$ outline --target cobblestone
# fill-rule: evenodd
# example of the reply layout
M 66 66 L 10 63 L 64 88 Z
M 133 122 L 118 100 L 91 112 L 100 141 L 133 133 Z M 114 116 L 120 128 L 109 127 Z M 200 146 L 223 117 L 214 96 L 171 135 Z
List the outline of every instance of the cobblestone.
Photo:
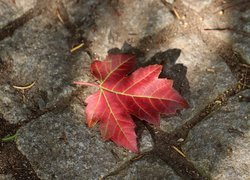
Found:
M 183 148 L 189 159 L 195 163 L 199 168 L 206 172 L 211 172 L 212 179 L 228 180 L 239 179 L 246 179 L 250 176 L 249 172 L 250 164 L 250 157 L 248 152 L 250 145 L 248 140 L 250 135 L 249 130 L 249 123 L 250 106 L 248 102 L 240 102 L 239 97 L 244 97 L 250 95 L 250 91 L 247 90 L 230 99 L 227 105 L 223 107 L 219 111 L 215 112 L 205 121 L 196 126 L 190 133 Z
M 239 53 L 245 61 L 240 63 L 247 69 L 249 62 L 249 30 L 249 11 L 240 7 L 223 10 L 225 4 L 221 1 L 203 0 L 167 1 L 174 6 L 167 7 L 160 1 L 151 0 L 139 1 L 102 1 L 98 0 L 88 1 L 81 0 L 77 1 L 63 0 L 51 1 L 52 5 L 35 15 L 21 26 L 0 41 L 0 113 L 2 118 L 12 124 L 20 124 L 21 128 L 17 132 L 17 147 L 28 159 L 40 179 L 97 179 L 105 176 L 109 179 L 181 179 L 182 174 L 167 163 L 152 155 L 156 146 L 151 133 L 145 128 L 142 132 L 142 137 L 139 141 L 141 154 L 134 154 L 101 139 L 97 127 L 93 129 L 86 128 L 85 122 L 83 99 L 96 90 L 92 88 L 75 88 L 72 82 L 78 80 L 88 82 L 95 81 L 88 70 L 92 57 L 103 58 L 111 48 L 121 48 L 126 41 L 146 55 L 142 60 L 147 60 L 157 52 L 164 51 L 171 48 L 181 49 L 181 54 L 177 61 L 187 67 L 187 77 L 190 87 L 189 91 L 183 91 L 183 95 L 190 104 L 190 108 L 181 112 L 176 117 L 162 117 L 160 129 L 170 134 L 179 127 L 196 115 L 220 94 L 237 83 L 238 74 L 231 70 L 216 47 L 232 46 L 232 51 Z M 250 91 L 247 90 L 233 97 L 217 111 L 211 112 L 210 116 L 204 119 L 190 131 L 188 137 L 180 148 L 191 162 L 195 168 L 215 179 L 245 179 L 249 177 L 249 133 L 249 102 L 239 101 L 238 95 L 249 98 Z M 0 1 L 0 33 L 10 23 L 32 10 L 36 5 L 37 1 L 33 0 L 26 1 L 22 0 L 16 1 Z M 72 41 L 77 44 L 84 43 L 84 47 L 73 52 L 69 52 L 73 46 Z M 29 85 L 35 82 L 32 87 L 25 90 L 21 90 L 15 87 L 24 87 Z M 219 31 L 215 30 L 220 25 L 226 29 Z M 9 175 L 0 175 L 0 179 L 13 176 Z M 149 156 L 142 154 L 150 150 Z M 216 28 L 210 31 L 205 28 Z M 115 175 L 111 174 L 118 169 Z M 124 164 L 125 168 L 119 169 Z
M 37 1 L 35 0 L 20 0 L 16 1 L 6 0 L 1 0 L 0 3 L 0 29 L 2 28 L 12 21 L 18 18 L 30 10 L 35 7 Z

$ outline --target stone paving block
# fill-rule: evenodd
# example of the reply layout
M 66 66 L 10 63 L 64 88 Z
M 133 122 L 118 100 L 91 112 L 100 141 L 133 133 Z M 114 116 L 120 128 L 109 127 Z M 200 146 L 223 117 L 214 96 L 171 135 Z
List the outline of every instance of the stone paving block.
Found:
M 233 49 L 241 55 L 244 61 L 243 63 L 245 63 L 250 64 L 250 36 L 249 38 L 250 30 L 250 11 L 249 9 L 246 10 L 240 14 L 238 19 L 241 19 L 243 22 L 243 26 L 241 27 L 242 31 L 243 38 L 240 38 L 236 36 L 234 41 L 233 48 Z M 244 37 L 245 34 L 246 36 L 248 33 L 248 36 Z
M 98 179 L 105 175 L 111 170 L 120 164 L 123 163 L 136 155 L 116 146 L 113 142 L 106 142 L 102 140 L 97 129 L 90 129 L 84 124 L 85 120 L 83 108 L 80 104 L 73 103 L 73 105 L 62 112 L 54 113 L 48 113 L 30 123 L 18 130 L 17 141 L 17 145 L 19 149 L 30 161 L 35 171 L 41 179 Z M 149 141 L 144 139 L 140 144 L 146 150 L 148 150 L 147 145 Z M 161 171 L 163 171 L 165 167 L 162 167 Z
M 69 58 L 70 53 L 67 41 L 67 32 L 59 25 L 52 26 L 53 21 L 44 16 L 39 16 L 29 21 L 24 27 L 17 30 L 13 36 L 0 42 L 0 55 L 3 68 L 2 73 L 0 92 L 1 96 L 0 103 L 0 111 L 5 119 L 11 123 L 15 123 L 27 121 L 34 111 L 43 111 L 51 108 L 68 99 L 72 92 L 71 79 L 75 76 L 70 73 L 75 62 L 70 61 Z M 19 90 L 12 87 L 15 86 L 27 86 L 33 82 L 35 82 L 34 86 L 28 90 L 26 90 L 24 94 Z M 88 61 L 88 56 L 86 53 L 84 59 Z
M 214 54 L 210 51 L 209 46 L 205 44 L 199 36 L 194 34 L 177 38 L 168 46 L 171 48 L 179 47 L 182 51 L 181 56 L 178 58 L 177 63 L 181 63 L 187 66 L 187 77 L 189 82 L 190 88 L 190 94 L 186 94 L 185 96 L 190 105 L 190 108 L 182 111 L 181 114 L 183 115 L 165 119 L 161 123 L 161 128 L 166 131 L 170 131 L 182 124 L 189 119 L 202 110 L 208 103 L 214 99 L 221 93 L 229 88 L 236 83 L 236 79 L 235 79 L 227 65 L 218 55 Z
M 36 172 L 41 179 L 84 179 L 87 177 L 92 177 L 92 179 L 98 179 L 102 174 L 107 172 L 109 168 L 113 167 L 116 163 L 116 159 L 113 157 L 108 144 L 102 141 L 100 137 L 95 136 L 83 123 L 79 123 L 85 118 L 75 116 L 73 112 L 67 110 L 62 113 L 54 114 L 56 113 L 49 113 L 41 117 L 37 120 L 21 128 L 18 133 L 17 145 L 21 152 L 27 156 Z
M 122 148 L 118 147 L 113 143 L 103 141 L 99 134 L 98 125 L 95 129 L 90 129 L 85 125 L 84 106 L 76 102 L 73 102 L 68 110 L 68 108 L 62 112 L 54 113 L 48 113 L 22 127 L 18 132 L 17 145 L 19 149 L 28 159 L 31 163 L 35 171 L 41 179 L 51 179 L 55 178 L 62 179 L 66 178 L 70 179 L 74 178 L 79 179 L 97 179 L 107 174 L 121 164 L 123 164 L 137 155 L 127 151 Z M 147 130 L 142 131 L 142 137 L 139 141 L 140 151 L 143 152 L 151 150 L 153 146 L 152 138 Z M 169 170 L 170 175 L 175 173 L 166 165 L 161 167 L 162 162 L 157 167 L 158 171 L 165 172 L 166 166 Z M 87 88 L 82 95 L 83 99 L 97 89 L 92 88 Z M 75 68 L 77 74 L 83 73 L 81 68 Z M 88 82 L 82 75 L 77 78 Z M 81 64 L 79 60 L 77 66 Z M 154 164 L 158 164 L 157 160 Z
M 15 178 L 11 175 L 0 174 L 0 180 L 15 180 Z
M 166 27 L 174 22 L 174 18 L 168 9 L 161 3 L 149 0 L 142 4 L 138 1 L 120 3 L 115 10 L 120 11 L 121 15 L 115 14 L 113 9 L 107 4 L 103 3 L 97 11 L 96 19 L 96 29 L 86 34 L 92 42 L 91 48 L 96 54 L 102 58 L 106 56 L 107 50 L 114 47 L 121 47 L 125 41 L 127 41 L 136 46 L 143 37 L 154 34 Z M 207 103 L 236 82 L 228 67 L 219 56 L 211 53 L 209 49 L 211 48 L 203 42 L 202 37 L 194 34 L 190 37 L 189 34 L 171 40 L 168 44 L 162 44 L 160 50 L 164 51 L 169 48 L 180 48 L 183 52 L 178 62 L 183 64 L 188 67 L 188 76 L 191 88 L 191 96 L 187 96 L 187 98 L 190 102 L 191 108 L 185 112 L 182 118 L 186 120 L 196 113 L 200 111 Z M 184 122 L 179 117 L 175 117 L 173 121 L 171 118 L 170 123 L 163 123 L 164 129 L 170 130 Z M 211 1 L 202 2 L 205 4 L 204 6 L 210 5 Z M 153 29 L 147 28 L 147 27 L 151 22 Z M 154 18 L 154 22 L 150 20 Z M 201 1 L 197 2 L 198 5 Z
M 90 76 L 89 67 L 91 60 L 86 52 L 81 52 L 72 55 L 69 51 L 71 47 L 68 42 L 68 38 L 73 36 L 56 17 L 51 18 L 42 14 L 32 19 L 22 27 L 16 30 L 13 36 L 0 41 L 0 64 L 5 70 L 1 75 L 8 78 L 0 78 L 0 112 L 6 120 L 12 123 L 22 122 L 31 119 L 37 112 L 46 114 L 32 120 L 18 131 L 17 144 L 20 151 L 26 156 L 41 179 L 98 179 L 107 174 L 113 169 L 135 157 L 135 155 L 115 145 L 111 142 L 103 142 L 97 129 L 90 129 L 85 126 L 84 106 L 71 97 L 75 90 L 71 84 L 75 79 L 87 82 L 95 80 Z M 175 16 L 159 1 L 152 0 L 140 1 L 125 0 L 118 3 L 114 1 L 77 1 L 63 0 L 65 8 L 68 12 L 70 21 L 83 30 L 81 35 L 92 41 L 91 51 L 101 58 L 105 57 L 108 50 L 115 47 L 120 48 L 126 40 L 135 47 L 146 37 L 160 32 L 166 27 L 175 23 Z M 235 120 L 244 119 L 242 114 L 247 112 L 247 104 L 236 102 L 237 96 L 231 102 L 220 111 L 215 113 L 208 120 L 203 122 L 191 132 L 187 141 L 183 148 L 188 156 L 195 164 L 199 168 L 212 173 L 212 177 L 217 178 L 240 177 L 239 173 L 247 176 L 248 163 L 241 164 L 239 160 L 250 159 L 246 156 L 248 143 L 237 130 L 231 129 L 229 134 L 227 128 L 236 128 L 245 133 L 244 136 L 248 137 L 245 122 Z M 212 52 L 210 47 L 205 43 L 199 33 L 194 32 L 177 34 L 172 30 L 168 41 L 160 44 L 160 48 L 156 46 L 154 50 L 164 51 L 170 48 L 179 48 L 183 51 L 177 63 L 183 63 L 188 69 L 187 77 L 190 83 L 190 94 L 183 94 L 190 104 L 190 108 L 181 112 L 181 116 L 162 119 L 161 128 L 168 132 L 190 119 L 219 94 L 236 83 L 236 80 L 227 66 L 220 57 Z M 134 163 L 110 179 L 139 179 L 147 177 L 151 179 L 180 179 L 170 167 L 158 159 L 147 157 Z M 0 27 L 11 21 L 13 14 L 21 15 L 34 5 L 36 1 L 16 1 L 19 5 L 13 10 L 6 8 L 8 21 L 1 21 Z M 195 11 L 200 12 L 211 4 L 211 1 L 186 0 L 182 2 Z M 152 149 L 152 138 L 145 130 L 139 143 L 141 152 Z M 23 94 L 12 86 L 15 85 L 22 86 L 37 81 L 34 86 Z M 93 92 L 95 88 L 85 88 L 78 97 L 84 99 Z M 228 151 L 228 147 L 232 148 L 231 156 L 227 155 Z M 214 17 L 208 20 L 215 23 Z M 24 5 L 26 9 L 17 10 Z M 248 31 L 247 24 L 244 30 Z M 9 4 L 13 1 L 5 1 Z M 227 20 L 226 25 L 231 24 Z M 219 32 L 217 38 L 221 38 Z M 148 54 L 152 53 L 150 48 Z M 249 44 L 245 43 L 244 48 Z M 31 3 L 28 7 L 26 3 Z M 229 123 L 225 121 L 229 119 Z
M 245 61 L 244 63 L 250 64 L 250 38 L 247 38 L 247 39 L 234 43 L 233 46 L 234 51 L 239 53 L 244 60 Z M 250 24 L 249 27 L 250 29 Z
M 174 17 L 171 13 L 169 9 L 164 6 L 160 1 L 151 0 L 139 1 L 134 1 L 130 0 L 119 3 L 119 6 L 113 8 L 109 5 L 103 5 L 98 9 L 96 18 L 95 19 L 96 26 L 95 30 L 89 31 L 86 35 L 92 43 L 91 47 L 99 57 L 105 57 L 108 50 L 115 47 L 121 48 L 125 41 L 129 42 L 131 45 L 136 46 L 141 38 L 152 34 L 157 33 L 168 25 L 174 22 Z
M 33 19 L 15 32 L 14 36 L 1 42 L 2 49 L 1 58 L 3 61 L 12 60 L 12 68 L 9 81 L 2 82 L 2 95 L 6 96 L 6 99 L 0 101 L 0 105 L 5 119 L 12 123 L 18 123 L 26 120 L 33 114 L 22 101 L 22 97 L 17 97 L 18 93 L 13 89 L 12 85 L 22 85 L 36 80 L 36 85 L 28 92 L 29 98 L 36 100 L 30 106 L 34 105 L 38 106 L 40 110 L 47 109 L 56 105 L 60 99 L 64 99 L 71 95 L 72 87 L 68 84 L 76 80 L 88 81 L 90 58 L 84 53 L 74 59 L 74 63 L 69 61 L 69 48 L 67 44 L 67 33 L 62 26 L 41 15 Z M 64 178 L 73 178 L 85 179 L 86 177 L 94 179 L 99 178 L 104 175 L 110 170 L 117 165 L 117 160 L 111 152 L 112 149 L 117 154 L 121 162 L 125 161 L 134 155 L 116 146 L 110 142 L 109 143 L 102 141 L 99 135 L 99 131 L 94 131 L 87 128 L 83 125 L 74 121 L 74 116 L 71 111 L 55 114 L 49 113 L 33 121 L 20 129 L 18 134 L 17 145 L 21 152 L 27 156 L 39 177 L 43 179 Z M 128 7 L 125 12 L 124 20 L 120 20 L 120 25 L 115 26 L 117 21 L 112 20 L 113 14 L 109 14 L 105 6 L 99 11 L 104 11 L 105 19 L 110 21 L 97 20 L 100 31 L 107 30 L 103 27 L 109 26 L 115 28 L 116 33 L 122 29 L 126 32 L 124 38 L 113 41 L 108 41 L 108 48 L 102 40 L 103 36 L 99 31 L 88 36 L 92 41 L 97 35 L 100 39 L 93 42 L 93 48 L 96 53 L 105 56 L 108 49 L 115 47 L 116 43 L 123 44 L 128 37 L 129 30 L 123 27 L 130 28 L 141 37 L 147 34 L 141 34 L 141 29 L 134 20 L 129 26 L 123 22 L 127 21 L 130 22 L 130 18 L 139 18 L 141 25 L 146 28 L 149 34 L 159 30 L 167 24 L 174 19 L 171 13 L 161 4 L 149 0 L 147 5 L 154 4 L 154 13 L 149 12 L 140 7 L 138 1 L 131 4 L 137 8 L 138 13 L 135 17 L 131 17 L 132 9 Z M 152 148 L 152 141 L 149 134 L 144 132 L 141 143 L 141 152 Z M 83 92 L 83 99 L 95 90 L 89 88 Z M 64 131 L 67 136 L 68 144 L 63 141 Z M 154 30 L 148 23 L 158 23 Z M 77 113 L 84 116 L 83 107 L 81 107 L 82 111 Z M 40 93 L 45 94 L 45 99 Z M 80 120 L 85 121 L 82 116 Z
M 250 43 L 250 39 L 249 35 L 250 31 L 250 18 L 249 14 L 250 12 L 249 8 L 244 8 L 240 10 L 236 8 L 226 8 L 234 5 L 233 1 L 232 3 L 228 2 L 218 7 L 214 7 L 214 13 L 212 13 L 208 16 L 203 16 L 203 23 L 202 28 L 205 29 L 213 29 L 215 30 L 205 32 L 208 34 L 215 37 L 219 40 L 227 43 L 232 45 L 233 50 L 241 55 L 243 59 L 243 63 L 245 63 L 250 64 L 250 47 L 249 49 Z M 223 10 L 225 8 L 227 9 Z M 217 30 L 220 29 L 222 30 Z
M 16 1 L 8 0 L 1 0 L 0 3 L 0 29 L 2 28 L 12 21 L 18 18 L 30 10 L 35 7 L 37 1 L 35 0 L 20 0 Z
M 101 4 L 104 3 L 106 3 L 99 0 L 93 0 L 89 1 L 81 0 L 77 1 L 67 0 L 62 0 L 63 5 L 67 12 L 69 19 L 72 23 L 79 23 L 81 22 L 82 24 L 87 23 L 86 21 L 90 20 L 88 19 L 96 16 L 93 14 L 95 10 L 95 7 L 97 7 Z M 91 23 L 93 22 L 88 22 Z M 93 17 L 90 17 L 91 16 Z
M 241 93 L 231 98 L 228 103 L 219 110 L 213 113 L 190 131 L 185 143 L 182 148 L 189 159 L 195 164 L 197 168 L 210 173 L 212 179 L 224 180 L 247 179 L 250 177 L 250 157 L 249 152 L 250 144 L 249 140 L 250 136 L 250 105 L 248 102 L 240 101 L 239 96 L 243 96 L 249 97 L 250 93 L 250 90 L 246 90 Z
M 197 12 L 199 12 L 203 10 L 205 8 L 209 6 L 212 2 L 212 0 L 182 0 L 183 3 L 188 7 L 192 9 Z

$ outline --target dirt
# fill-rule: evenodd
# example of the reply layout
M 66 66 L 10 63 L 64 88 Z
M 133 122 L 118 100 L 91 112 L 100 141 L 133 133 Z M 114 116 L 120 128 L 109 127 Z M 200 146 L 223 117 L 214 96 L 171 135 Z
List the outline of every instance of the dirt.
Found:
M 17 148 L 15 143 L 13 140 L 5 142 L 0 142 L 0 174 L 12 175 L 15 179 L 20 180 L 26 180 L 30 179 L 34 180 L 39 179 L 36 175 L 29 162 L 26 158 L 27 157 L 23 156 Z M 12 125 L 6 122 L 4 119 L 0 119 L 0 137 L 2 138 L 8 136 L 6 135 L 11 135 L 15 134 L 20 125 Z

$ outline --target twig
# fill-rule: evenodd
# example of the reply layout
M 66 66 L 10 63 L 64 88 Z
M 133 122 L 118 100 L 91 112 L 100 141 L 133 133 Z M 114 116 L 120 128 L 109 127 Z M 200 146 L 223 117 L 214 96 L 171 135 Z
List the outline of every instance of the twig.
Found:
M 249 0 L 245 0 L 247 1 L 243 1 L 238 3 L 232 4 L 226 7 L 214 12 L 215 13 L 217 13 L 221 11 L 224 11 L 237 6 L 240 6 L 250 3 Z
M 33 87 L 36 82 L 35 80 L 34 82 L 33 82 L 30 84 L 26 86 L 19 86 L 13 85 L 13 88 L 21 90 L 31 89 L 29 88 Z
M 170 3 L 164 0 L 161 0 L 162 3 L 168 8 L 169 8 L 176 17 L 177 19 L 181 19 L 179 14 L 175 7 Z
M 60 13 L 59 9 L 57 9 L 56 12 L 58 18 L 62 24 L 66 24 L 65 23 Z
M 186 156 L 183 152 L 176 147 L 177 146 L 172 145 L 171 148 L 172 148 L 182 156 L 185 158 Z
M 223 28 L 218 27 L 216 28 L 206 28 L 203 30 L 210 31 L 230 31 L 235 32 L 240 34 L 245 35 L 250 37 L 250 33 L 249 33 L 242 31 L 237 30 L 234 28 L 227 27 Z
M 84 43 L 80 43 L 80 44 L 76 46 L 71 49 L 70 50 L 71 53 L 75 51 L 84 46 Z

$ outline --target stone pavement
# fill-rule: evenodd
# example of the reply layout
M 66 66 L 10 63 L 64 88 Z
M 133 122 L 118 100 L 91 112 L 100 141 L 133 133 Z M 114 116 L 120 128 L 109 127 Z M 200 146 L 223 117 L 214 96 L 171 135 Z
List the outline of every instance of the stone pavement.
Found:
M 192 179 L 250 179 L 249 131 L 250 121 L 249 89 L 250 40 L 250 2 L 242 0 L 226 2 L 219 0 L 179 0 L 173 1 L 147 0 L 143 1 L 133 0 L 94 0 L 90 1 L 78 0 L 37 1 L 33 0 L 0 0 L 0 84 L 0 111 L 2 118 L 12 124 L 22 124 L 17 133 L 16 143 L 18 148 L 28 159 L 37 175 L 41 179 Z M 78 80 L 88 82 L 95 81 L 88 70 L 93 57 L 103 59 L 109 50 L 116 47 L 121 48 L 125 42 L 140 50 L 144 55 L 141 61 L 148 61 L 155 53 L 173 48 L 181 49 L 181 55 L 176 62 L 187 67 L 187 77 L 190 89 L 182 93 L 189 103 L 190 108 L 173 117 L 162 117 L 160 127 L 155 128 L 148 126 L 141 125 L 142 136 L 139 140 L 141 154 L 135 154 L 118 147 L 111 142 L 104 142 L 101 138 L 97 128 L 91 129 L 85 126 L 84 105 L 83 100 L 96 90 L 94 88 L 76 87 L 71 82 Z M 2 174 L 0 179 L 15 179 L 11 174 Z M 84 46 L 71 53 L 72 47 L 84 42 Z M 23 90 L 17 87 L 29 85 L 33 83 L 32 87 Z

